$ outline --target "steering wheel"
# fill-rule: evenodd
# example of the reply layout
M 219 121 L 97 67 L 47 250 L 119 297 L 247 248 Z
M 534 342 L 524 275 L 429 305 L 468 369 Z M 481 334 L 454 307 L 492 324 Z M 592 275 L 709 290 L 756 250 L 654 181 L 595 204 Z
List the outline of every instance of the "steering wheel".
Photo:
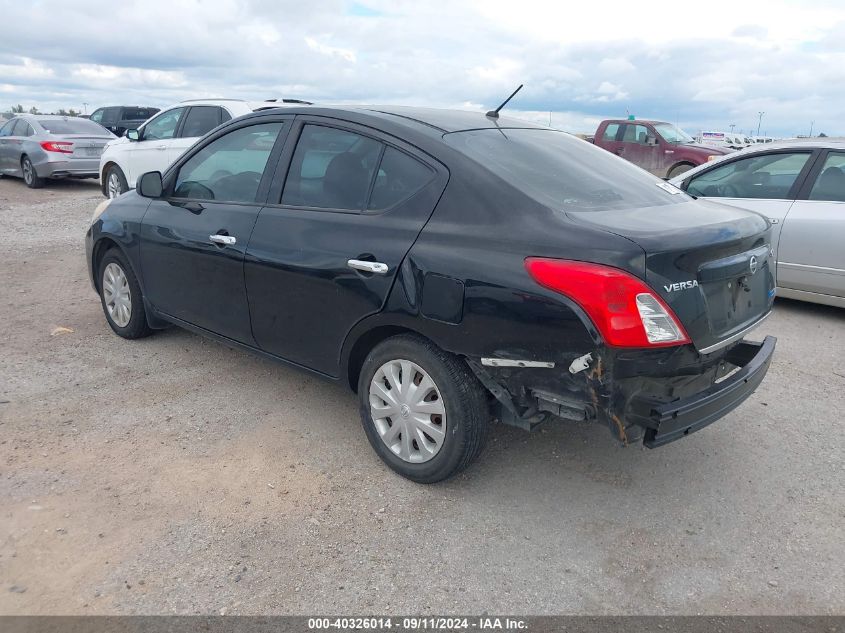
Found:
M 232 175 L 231 171 L 224 169 L 219 169 L 210 176 L 209 181 L 215 181 L 228 176 Z
M 728 197 L 737 198 L 741 196 L 738 189 L 735 185 L 731 184 L 726 184 L 721 186 L 721 193 L 724 197 Z

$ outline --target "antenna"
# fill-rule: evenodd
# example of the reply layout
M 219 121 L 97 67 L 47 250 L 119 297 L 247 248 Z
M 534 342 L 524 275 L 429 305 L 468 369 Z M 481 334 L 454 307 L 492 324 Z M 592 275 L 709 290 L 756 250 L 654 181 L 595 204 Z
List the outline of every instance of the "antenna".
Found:
M 499 111 L 523 88 L 523 84 L 520 84 L 516 90 L 497 108 L 486 113 L 486 116 L 495 119 L 499 118 Z

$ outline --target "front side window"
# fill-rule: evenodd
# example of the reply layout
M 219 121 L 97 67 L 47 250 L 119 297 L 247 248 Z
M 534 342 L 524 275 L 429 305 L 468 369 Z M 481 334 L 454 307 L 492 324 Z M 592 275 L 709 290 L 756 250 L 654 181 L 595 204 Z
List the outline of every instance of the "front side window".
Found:
M 615 141 L 619 128 L 619 124 L 614 123 L 607 125 L 602 137 L 602 140 L 607 141 Z
M 165 112 L 153 119 L 144 127 L 143 140 L 161 140 L 170 139 L 174 137 L 179 122 L 186 108 L 176 108 Z
M 696 196 L 713 197 L 771 199 L 786 199 L 790 191 L 810 156 L 809 152 L 802 153 L 780 153 L 757 155 L 718 166 L 692 178 L 687 187 L 688 193 Z
M 648 128 L 643 125 L 639 125 L 627 124 L 624 131 L 623 142 L 642 144 L 646 144 L 648 133 Z
M 221 123 L 220 108 L 215 106 L 193 106 L 187 113 L 183 127 L 179 135 L 184 138 L 191 138 L 203 136 Z
M 206 145 L 183 164 L 179 171 L 173 197 L 180 198 L 250 203 L 255 201 L 261 179 L 270 154 L 281 130 L 285 124 L 281 121 L 244 127 L 230 132 Z
M 349 131 L 309 124 L 304 126 L 296 147 L 287 176 L 281 202 L 285 205 L 320 208 L 363 210 L 369 191 L 376 165 L 383 146 L 380 142 Z
M 845 153 L 841 152 L 831 152 L 828 156 L 818 177 L 811 190 L 809 197 L 810 200 L 819 200 L 845 202 Z
M 101 123 L 102 121 L 105 110 L 102 107 L 90 115 L 89 120 L 93 121 L 97 123 Z
M 12 135 L 12 130 L 15 124 L 15 120 L 10 120 L 3 125 L 0 129 L 0 137 L 6 137 Z

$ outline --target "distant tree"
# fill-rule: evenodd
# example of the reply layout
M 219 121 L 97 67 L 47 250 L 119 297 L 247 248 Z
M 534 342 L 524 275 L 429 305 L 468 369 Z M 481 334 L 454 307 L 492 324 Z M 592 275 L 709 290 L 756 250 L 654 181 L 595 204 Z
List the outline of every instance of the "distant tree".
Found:
M 827 135 L 823 132 L 820 132 L 822 133 L 819 133 L 819 137 L 825 138 L 829 135 Z
M 76 117 L 79 116 L 80 113 L 72 108 L 71 107 L 68 111 L 68 116 Z
M 40 113 L 36 106 L 32 106 L 29 110 L 29 113 L 35 115 L 40 114 Z
M 64 108 L 60 108 L 56 113 L 56 114 L 64 116 L 67 116 L 68 114 L 68 113 Z
M 18 104 L 17 106 L 13 106 L 11 110 L 12 113 L 23 113 L 24 109 L 22 105 Z

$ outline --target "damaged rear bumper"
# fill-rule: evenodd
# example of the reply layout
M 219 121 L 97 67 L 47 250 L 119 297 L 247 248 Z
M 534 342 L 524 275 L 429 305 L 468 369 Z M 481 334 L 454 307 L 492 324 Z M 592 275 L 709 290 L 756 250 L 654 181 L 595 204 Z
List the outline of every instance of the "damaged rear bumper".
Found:
M 643 396 L 638 396 L 631 401 L 627 419 L 646 428 L 644 443 L 648 448 L 654 448 L 676 440 L 705 427 L 721 418 L 738 406 L 752 394 L 762 381 L 770 366 L 776 343 L 775 337 L 767 336 L 763 342 L 744 341 L 732 348 L 725 357 L 725 361 L 740 368 L 736 372 L 700 392 L 670 403 L 660 403 Z

